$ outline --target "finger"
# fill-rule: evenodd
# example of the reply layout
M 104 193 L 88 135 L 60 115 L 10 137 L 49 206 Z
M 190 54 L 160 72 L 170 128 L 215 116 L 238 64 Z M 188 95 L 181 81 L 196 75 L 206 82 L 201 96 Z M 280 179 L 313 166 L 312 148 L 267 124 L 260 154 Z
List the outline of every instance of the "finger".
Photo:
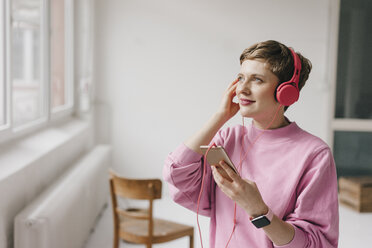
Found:
M 216 183 L 223 193 L 227 195 L 227 196 L 231 198 L 232 194 L 232 192 L 230 188 L 228 187 L 232 187 L 231 183 L 229 183 L 229 181 L 221 175 L 216 167 L 217 166 L 212 166 L 212 174 Z
M 230 86 L 232 86 L 236 84 L 238 81 L 239 83 L 239 77 L 237 78 L 232 82 L 231 81 Z
M 212 168 L 212 173 L 217 184 L 219 185 L 223 184 L 225 180 L 226 180 L 218 170 L 217 167 L 217 165 L 213 165 Z
M 224 161 L 223 160 L 219 162 L 220 166 L 224 169 L 227 174 L 233 181 L 237 181 L 237 183 L 240 179 L 241 180 L 240 176 L 232 170 L 228 164 Z
M 237 85 L 237 82 L 240 80 L 235 80 L 235 81 L 231 83 L 228 87 L 228 89 L 229 91 L 233 89 L 236 89 Z
M 211 165 L 212 173 L 214 180 L 219 187 L 221 187 L 222 184 L 224 179 L 217 170 L 215 165 L 213 165 L 212 167 Z
M 228 98 L 232 100 L 236 95 L 236 91 L 237 85 L 233 85 L 232 87 L 228 89 L 226 94 L 230 97 Z
M 230 89 L 229 87 L 229 91 L 230 95 L 235 95 L 236 93 L 237 84 L 233 85 Z
M 238 78 L 229 84 L 227 89 L 229 90 L 233 87 L 236 86 L 239 81 L 239 78 Z
M 231 178 L 228 178 L 227 174 L 226 174 L 220 166 L 216 165 L 217 166 L 212 166 L 212 172 L 216 182 L 219 186 L 226 186 L 231 187 L 231 183 L 233 182 Z

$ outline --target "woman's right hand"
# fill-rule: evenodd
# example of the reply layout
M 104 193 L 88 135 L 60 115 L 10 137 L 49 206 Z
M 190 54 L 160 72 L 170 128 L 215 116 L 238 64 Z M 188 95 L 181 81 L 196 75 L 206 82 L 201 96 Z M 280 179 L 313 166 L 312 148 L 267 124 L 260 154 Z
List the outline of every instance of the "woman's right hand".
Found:
M 200 147 L 201 145 L 205 145 L 210 143 L 213 138 L 220 129 L 224 124 L 226 122 L 232 117 L 239 111 L 239 105 L 233 102 L 233 98 L 235 97 L 238 80 L 236 80 L 230 84 L 226 90 L 223 96 L 219 109 L 199 131 L 184 142 L 186 146 L 202 155 L 204 154 Z
M 224 94 L 219 108 L 218 110 L 218 114 L 223 118 L 225 122 L 227 121 L 235 115 L 239 110 L 240 108 L 238 103 L 233 102 L 233 99 L 236 95 L 236 91 L 237 85 L 239 81 L 239 77 L 229 85 Z

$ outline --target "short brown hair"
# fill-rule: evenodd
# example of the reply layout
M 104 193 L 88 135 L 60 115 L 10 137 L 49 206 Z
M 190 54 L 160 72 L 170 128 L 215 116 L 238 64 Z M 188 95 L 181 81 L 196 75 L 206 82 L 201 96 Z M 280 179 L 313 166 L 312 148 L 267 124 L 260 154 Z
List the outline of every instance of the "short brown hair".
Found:
M 271 72 L 277 76 L 279 80 L 279 85 L 284 82 L 288 81 L 292 78 L 294 70 L 294 60 L 291 52 L 289 48 L 283 44 L 277 41 L 273 40 L 267 40 L 269 41 L 260 42 L 253 45 L 243 51 L 240 57 L 240 65 L 246 60 L 253 59 L 263 59 L 269 64 L 269 68 Z M 301 61 L 302 68 L 301 68 L 299 84 L 300 91 L 305 84 L 308 78 L 312 68 L 312 63 L 298 52 L 296 52 L 299 57 Z

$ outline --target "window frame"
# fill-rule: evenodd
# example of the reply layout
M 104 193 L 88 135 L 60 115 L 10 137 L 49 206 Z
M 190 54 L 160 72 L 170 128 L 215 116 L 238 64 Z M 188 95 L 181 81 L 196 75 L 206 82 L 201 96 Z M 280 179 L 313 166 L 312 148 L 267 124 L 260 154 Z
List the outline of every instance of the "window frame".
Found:
M 2 78 L 0 78 L 3 82 L 4 84 L 0 87 L 3 87 L 3 95 L 0 97 L 4 97 L 4 99 L 2 99 L 3 103 L 3 110 L 3 115 L 4 123 L 0 123 L 0 131 L 4 129 L 6 129 L 7 123 L 7 114 L 8 112 L 6 108 L 8 107 L 7 100 L 8 99 L 7 94 L 7 88 L 6 81 L 7 83 L 6 77 L 7 73 L 6 72 L 6 44 L 7 44 L 6 40 L 7 36 L 5 35 L 6 33 L 6 29 L 5 31 L 6 25 L 6 12 L 5 7 L 6 9 L 5 1 L 0 2 L 0 10 L 2 13 L 1 18 L 3 18 L 2 22 L 2 26 L 0 30 L 2 32 L 0 35 L 1 35 L 1 39 L 3 39 L 2 43 L 2 47 L 0 47 L 1 50 L 3 55 L 1 59 L 2 59 L 2 65 L 1 63 L 2 69 Z
M 367 132 L 372 132 L 372 119 L 335 118 L 336 108 L 336 101 L 337 79 L 338 48 L 339 36 L 340 15 L 341 5 L 341 0 L 332 0 L 330 3 L 330 9 L 329 32 L 328 57 L 330 61 L 327 64 L 329 65 L 328 72 L 329 77 L 328 80 L 331 85 L 331 90 L 329 106 L 330 107 L 329 112 L 329 133 L 328 138 L 329 144 L 332 150 L 334 149 L 334 133 L 337 131 Z
M 10 130 L 12 119 L 12 114 L 10 110 L 12 109 L 11 94 L 12 93 L 10 85 L 10 73 L 9 73 L 11 69 L 10 65 L 11 63 L 9 54 L 11 41 L 9 33 L 10 33 L 9 26 L 10 28 L 10 0 L 5 0 L 7 1 L 3 1 L 4 23 L 4 38 L 5 36 L 4 43 L 4 76 L 3 80 L 5 80 L 4 86 L 5 108 L 4 107 L 5 115 L 5 124 L 0 127 L 0 137 L 5 139 L 11 135 Z
M 4 143 L 51 125 L 68 120 L 75 113 L 75 106 L 74 65 L 74 18 L 74 0 L 65 0 L 65 35 L 66 39 L 65 52 L 65 76 L 67 89 L 66 91 L 68 103 L 52 111 L 51 100 L 50 62 L 50 17 L 51 13 L 50 6 L 50 0 L 41 0 L 41 12 L 40 10 L 41 31 L 40 35 L 41 39 L 41 69 L 41 77 L 40 75 L 41 84 L 44 88 L 44 100 L 43 109 L 44 115 L 40 118 L 23 124 L 17 127 L 13 126 L 12 100 L 11 55 L 11 46 L 12 42 L 11 31 L 11 16 L 12 0 L 3 0 L 5 23 L 4 21 L 5 43 L 4 55 L 5 59 L 5 68 L 4 72 L 5 76 L 5 124 L 0 126 L 0 143 Z

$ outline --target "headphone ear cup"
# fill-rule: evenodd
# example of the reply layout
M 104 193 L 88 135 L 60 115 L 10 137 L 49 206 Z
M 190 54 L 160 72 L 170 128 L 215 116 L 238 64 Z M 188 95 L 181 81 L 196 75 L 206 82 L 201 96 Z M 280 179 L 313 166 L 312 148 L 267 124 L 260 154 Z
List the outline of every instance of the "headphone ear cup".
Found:
M 279 86 L 276 92 L 276 98 L 278 102 L 284 106 L 289 106 L 291 105 L 299 99 L 299 92 L 295 86 L 291 84 L 283 84 Z

